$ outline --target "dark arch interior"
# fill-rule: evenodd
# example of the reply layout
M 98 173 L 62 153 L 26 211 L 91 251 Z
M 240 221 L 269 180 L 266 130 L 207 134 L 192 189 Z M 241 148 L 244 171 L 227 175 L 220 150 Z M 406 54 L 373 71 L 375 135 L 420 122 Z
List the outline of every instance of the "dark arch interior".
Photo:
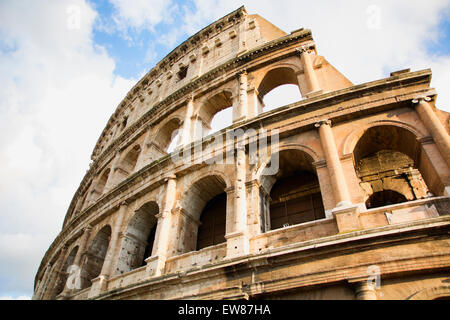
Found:
M 101 195 L 103 192 L 104 188 L 106 184 L 110 173 L 110 169 L 108 167 L 108 169 L 104 171 L 104 172 L 99 180 L 99 181 L 96 188 L 99 195 Z
M 110 226 L 105 226 L 98 232 L 91 244 L 87 252 L 84 263 L 82 269 L 81 275 L 82 279 L 82 288 L 86 288 L 91 286 L 91 281 L 95 278 L 100 275 L 104 262 L 109 244 L 110 239 L 111 235 L 111 230 Z
M 121 249 L 119 255 L 119 260 L 116 272 L 119 274 L 127 272 L 145 265 L 145 259 L 151 256 L 156 233 L 157 221 L 156 215 L 159 213 L 159 207 L 154 201 L 143 204 L 135 213 L 128 225 L 125 236 L 123 237 Z
M 366 206 L 368 209 L 380 207 L 399 203 L 406 202 L 407 200 L 404 195 L 392 190 L 384 190 L 382 191 L 376 192 L 371 195 L 367 200 L 366 202 Z
M 126 171 L 129 175 L 130 174 L 132 173 L 136 165 L 141 149 L 139 146 L 135 146 L 134 148 L 127 153 L 122 162 L 122 169 Z
M 427 160 L 421 146 L 413 134 L 408 130 L 398 127 L 385 125 L 368 128 L 356 145 L 353 153 L 356 173 L 360 181 L 360 185 L 365 195 L 367 208 L 374 208 L 428 197 L 429 192 L 427 182 L 434 174 L 432 168 L 427 164 Z
M 279 170 L 274 178 L 276 179 L 270 190 L 270 203 L 261 207 L 269 207 L 270 217 L 270 229 L 272 230 L 288 226 L 315 220 L 325 218 L 325 213 L 321 196 L 319 183 L 312 164 L 312 158 L 304 152 L 296 150 L 286 150 L 279 153 Z M 264 202 L 268 199 L 262 199 Z
M 54 293 L 54 297 L 55 297 L 63 291 L 67 281 L 68 277 L 68 268 L 73 265 L 76 255 L 78 251 L 78 246 L 75 246 L 70 252 L 65 261 L 59 277 L 55 287 Z
M 319 219 L 325 218 L 324 209 L 321 194 L 317 189 L 318 185 L 317 177 L 313 173 L 306 171 L 300 171 L 284 178 L 280 178 L 274 185 L 270 194 L 271 198 L 270 213 L 271 229 L 277 229 L 286 226 L 298 224 Z
M 221 176 L 211 175 L 202 178 L 194 183 L 185 193 L 183 203 L 183 208 L 186 212 L 186 216 L 192 217 L 187 219 L 184 224 L 187 228 L 180 232 L 184 235 L 179 244 L 178 253 L 183 253 L 204 248 L 208 246 L 215 245 L 224 242 L 226 218 L 227 197 L 225 192 L 226 184 Z M 198 224 L 192 220 L 201 222 Z
M 197 239 L 197 250 L 210 246 L 215 245 L 222 243 L 226 241 L 225 236 L 226 208 L 226 201 L 227 199 L 225 191 L 212 199 L 208 202 L 202 212 L 200 218 L 201 224 L 199 227 Z

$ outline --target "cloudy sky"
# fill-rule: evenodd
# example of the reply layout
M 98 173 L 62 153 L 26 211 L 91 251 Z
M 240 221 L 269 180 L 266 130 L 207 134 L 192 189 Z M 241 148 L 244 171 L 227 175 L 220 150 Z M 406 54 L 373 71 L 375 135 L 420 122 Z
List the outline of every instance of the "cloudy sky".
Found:
M 243 1 L 227 0 L 21 0 L 0 0 L 0 293 L 0 299 L 25 299 L 32 296 L 34 276 L 45 252 L 60 230 L 70 201 L 89 165 L 91 152 L 109 117 L 130 88 L 149 70 L 178 44 L 210 23 L 244 4 L 249 13 L 257 13 L 287 32 L 303 27 L 311 28 L 319 52 L 356 84 L 387 77 L 391 71 L 407 68 L 414 70 L 432 68 L 433 74 L 432 84 L 439 92 L 437 104 L 440 109 L 450 111 L 450 0 L 417 1 L 409 0 L 336 1 L 268 0 Z M 268 106 L 282 105 L 297 97 L 289 86 L 273 92 L 265 101 Z

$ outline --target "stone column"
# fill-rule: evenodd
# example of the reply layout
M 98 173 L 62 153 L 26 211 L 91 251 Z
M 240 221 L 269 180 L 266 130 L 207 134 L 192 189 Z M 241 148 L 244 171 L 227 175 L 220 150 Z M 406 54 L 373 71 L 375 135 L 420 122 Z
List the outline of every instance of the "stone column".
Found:
M 180 145 L 183 146 L 188 144 L 192 142 L 191 129 L 192 124 L 191 119 L 193 115 L 194 104 L 193 101 L 194 100 L 193 96 L 190 96 L 187 100 L 186 112 L 184 120 L 183 125 L 181 136 Z
M 73 262 L 73 265 L 75 265 L 81 268 L 82 266 L 82 259 L 84 256 L 87 249 L 88 240 L 89 240 L 92 229 L 92 225 L 87 225 L 84 229 L 81 238 L 79 248 Z
M 128 208 L 128 203 L 125 201 L 120 204 L 120 206 L 117 214 L 117 218 L 115 222 L 111 237 L 109 249 L 108 250 L 104 262 L 101 273 L 105 278 L 107 280 L 114 274 L 113 270 L 115 266 L 115 262 L 117 262 L 117 257 L 116 252 L 118 247 L 120 247 L 121 233 L 122 224 Z
M 445 128 L 440 121 L 429 102 L 432 99 L 428 97 L 420 97 L 411 101 L 416 105 L 415 109 L 420 118 L 426 127 L 430 132 L 442 156 L 446 161 L 448 166 L 450 166 L 450 137 Z
M 320 141 L 325 155 L 326 163 L 330 179 L 331 189 L 332 187 L 335 203 L 335 207 L 331 213 L 335 216 L 339 231 L 342 233 L 360 229 L 359 216 L 359 205 L 352 205 L 347 183 L 336 146 L 331 127 L 331 121 L 327 120 L 316 122 L 315 126 L 319 128 Z
M 304 73 L 308 88 L 307 96 L 313 93 L 319 93 L 321 90 L 314 68 L 312 60 L 310 55 L 312 52 L 310 45 L 306 45 L 297 49 L 300 55 L 301 62 L 303 67 Z
M 176 176 L 173 175 L 166 178 L 166 192 L 164 200 L 164 206 L 162 212 L 156 216 L 158 220 L 157 225 L 155 244 L 153 249 L 152 256 L 146 259 L 145 261 L 147 265 L 146 269 L 149 276 L 158 276 L 164 273 L 165 264 L 169 251 L 170 238 L 176 235 L 170 234 L 170 230 L 172 219 L 172 210 L 174 206 L 176 198 Z
M 248 99 L 247 90 L 248 86 L 247 73 L 245 69 L 244 71 L 242 71 L 237 74 L 238 84 L 238 104 L 234 107 L 238 109 L 233 111 L 234 118 L 232 123 L 247 119 L 248 103 Z
M 376 294 L 375 287 L 372 282 L 365 281 L 361 281 L 354 284 L 355 288 L 355 298 L 358 300 L 377 300 L 377 296 Z
M 246 192 L 246 188 L 245 184 L 246 180 L 246 162 L 245 147 L 241 142 L 237 142 L 236 151 L 236 164 L 235 162 L 236 177 L 234 193 L 234 227 L 232 233 L 227 233 L 225 237 L 227 240 L 227 258 L 233 258 L 239 256 L 249 254 L 249 244 L 247 230 L 247 213 Z
M 253 87 L 254 88 L 249 88 L 247 92 L 247 101 L 248 105 L 247 108 L 247 117 L 248 119 L 253 118 L 257 116 L 261 113 L 262 113 L 264 105 L 262 100 L 259 95 L 259 93 L 257 89 Z
M 327 167 L 329 172 L 330 179 L 336 204 L 339 208 L 339 206 L 351 204 L 350 197 L 345 178 L 336 147 L 334 138 L 331 127 L 331 121 L 327 120 L 316 122 L 315 126 L 319 128 L 320 141 L 325 155 Z

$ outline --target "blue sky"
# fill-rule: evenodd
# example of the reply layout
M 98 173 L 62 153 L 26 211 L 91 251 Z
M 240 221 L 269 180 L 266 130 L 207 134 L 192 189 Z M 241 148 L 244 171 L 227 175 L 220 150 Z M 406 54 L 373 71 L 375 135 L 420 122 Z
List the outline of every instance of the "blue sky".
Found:
M 130 88 L 160 60 L 184 40 L 215 20 L 244 5 L 250 14 L 257 13 L 287 32 L 303 27 L 310 28 L 317 44 L 318 52 L 356 84 L 388 77 L 390 72 L 406 68 L 416 70 L 431 68 L 433 72 L 432 84 L 439 92 L 437 108 L 450 112 L 450 0 L 421 1 L 417 0 L 349 0 L 345 1 L 253 0 L 242 1 L 230 0 L 17 0 L 0 2 L 0 147 L 0 300 L 32 297 L 34 276 L 45 252 L 60 230 L 67 208 L 89 165 L 91 152 L 108 119 Z M 295 89 L 284 87 L 268 94 L 265 99 L 266 105 L 273 107 L 291 102 L 299 97 Z

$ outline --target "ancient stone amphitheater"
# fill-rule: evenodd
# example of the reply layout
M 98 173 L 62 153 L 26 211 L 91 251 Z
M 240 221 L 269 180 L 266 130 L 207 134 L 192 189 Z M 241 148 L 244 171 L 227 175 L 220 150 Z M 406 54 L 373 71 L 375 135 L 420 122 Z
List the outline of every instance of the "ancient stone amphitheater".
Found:
M 430 86 L 431 70 L 392 72 L 388 78 L 355 85 L 319 55 L 310 30 L 299 29 L 287 34 L 257 14 L 250 14 L 243 6 L 198 32 L 173 50 L 133 87 L 110 118 L 93 151 L 91 165 L 72 200 L 61 231 L 44 256 L 35 279 L 34 299 L 438 299 L 450 297 L 450 161 L 449 114 L 436 108 L 437 92 Z M 287 84 L 297 85 L 302 98 L 294 103 L 265 112 L 263 97 L 274 88 Z M 222 131 L 211 132 L 211 121 L 217 112 L 232 107 L 232 123 Z M 167 152 L 176 132 L 177 147 Z

